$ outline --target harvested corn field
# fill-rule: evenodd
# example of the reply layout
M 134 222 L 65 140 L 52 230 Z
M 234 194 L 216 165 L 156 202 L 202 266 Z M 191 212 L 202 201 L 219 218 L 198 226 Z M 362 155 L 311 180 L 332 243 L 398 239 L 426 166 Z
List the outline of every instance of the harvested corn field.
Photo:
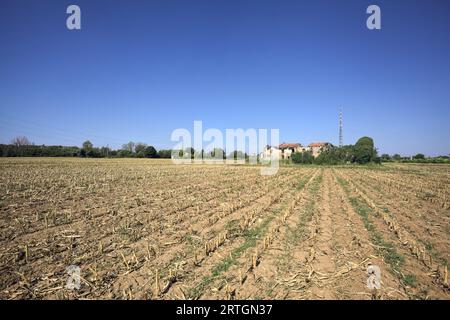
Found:
M 449 299 L 448 266 L 450 259 L 450 165 L 390 165 L 362 167 L 285 166 L 274 176 L 261 176 L 258 166 L 175 165 L 166 160 L 132 159 L 56 159 L 0 158 L 0 299 L 350 299 Z M 380 268 L 379 289 L 368 288 L 368 269 L 372 267 Z M 74 268 L 78 268 L 79 288 L 70 287 Z

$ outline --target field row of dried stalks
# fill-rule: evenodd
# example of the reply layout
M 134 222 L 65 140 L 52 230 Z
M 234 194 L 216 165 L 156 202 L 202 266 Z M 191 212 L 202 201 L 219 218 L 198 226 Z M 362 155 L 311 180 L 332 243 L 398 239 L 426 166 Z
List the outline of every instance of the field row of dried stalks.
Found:
M 450 166 L 396 165 L 377 167 L 282 167 L 276 176 L 261 176 L 259 168 L 251 166 L 201 165 L 173 165 L 170 161 L 142 159 L 6 159 L 0 159 L 0 298 L 9 299 L 449 299 L 448 268 L 450 257 Z M 381 270 L 381 289 L 372 291 L 366 287 L 368 265 L 377 265 Z M 67 288 L 69 266 L 78 266 L 80 270 L 80 289 Z

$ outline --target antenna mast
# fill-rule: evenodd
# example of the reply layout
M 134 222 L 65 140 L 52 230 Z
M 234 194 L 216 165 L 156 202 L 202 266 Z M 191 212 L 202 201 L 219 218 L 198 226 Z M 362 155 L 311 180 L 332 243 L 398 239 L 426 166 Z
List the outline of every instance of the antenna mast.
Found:
M 343 145 L 343 124 L 342 109 L 341 107 L 339 114 L 339 147 L 342 147 Z

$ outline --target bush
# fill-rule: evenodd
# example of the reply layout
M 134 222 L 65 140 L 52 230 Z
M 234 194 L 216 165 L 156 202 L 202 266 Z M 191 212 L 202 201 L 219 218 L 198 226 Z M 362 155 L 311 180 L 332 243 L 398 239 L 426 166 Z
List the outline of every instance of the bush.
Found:
M 297 152 L 292 155 L 292 162 L 298 164 L 312 164 L 314 160 L 314 159 L 311 152 L 307 151 L 303 152 Z
M 161 158 L 169 158 L 170 160 L 171 156 L 172 150 L 162 150 L 158 151 L 158 156 Z
M 297 152 L 293 154 L 291 159 L 293 163 L 298 164 L 302 163 L 302 153 L 298 152 Z
M 133 155 L 131 151 L 130 150 L 126 150 L 122 149 L 123 150 L 119 150 L 117 154 L 119 158 L 120 157 L 132 157 Z

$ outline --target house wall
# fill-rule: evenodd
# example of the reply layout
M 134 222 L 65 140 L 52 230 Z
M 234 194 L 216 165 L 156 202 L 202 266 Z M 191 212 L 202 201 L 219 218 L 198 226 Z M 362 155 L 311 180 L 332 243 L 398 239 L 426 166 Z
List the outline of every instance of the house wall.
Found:
M 261 158 L 266 159 L 270 159 L 272 155 L 276 158 L 281 159 L 282 157 L 282 151 L 276 148 L 270 147 L 272 148 L 266 148 L 261 154 Z
M 298 146 L 294 148 L 288 148 L 280 150 L 280 149 L 272 147 L 267 149 L 267 148 L 261 153 L 261 157 L 265 159 L 269 159 L 272 155 L 277 158 L 280 159 L 291 159 L 293 154 L 297 152 L 311 152 L 313 156 L 314 157 L 315 157 L 319 156 L 323 147 L 324 146 L 314 147 L 309 147 Z
M 301 146 L 298 146 L 294 148 L 287 148 L 283 150 L 283 158 L 286 159 L 291 159 L 291 158 L 294 153 L 301 152 L 302 152 L 306 149 Z
M 283 159 L 290 159 L 292 155 L 292 153 L 293 153 L 291 149 L 287 148 L 289 149 L 284 149 L 283 152 Z
M 316 157 L 320 155 L 320 149 L 323 147 L 312 147 L 311 150 L 312 148 L 312 153 L 313 157 Z

